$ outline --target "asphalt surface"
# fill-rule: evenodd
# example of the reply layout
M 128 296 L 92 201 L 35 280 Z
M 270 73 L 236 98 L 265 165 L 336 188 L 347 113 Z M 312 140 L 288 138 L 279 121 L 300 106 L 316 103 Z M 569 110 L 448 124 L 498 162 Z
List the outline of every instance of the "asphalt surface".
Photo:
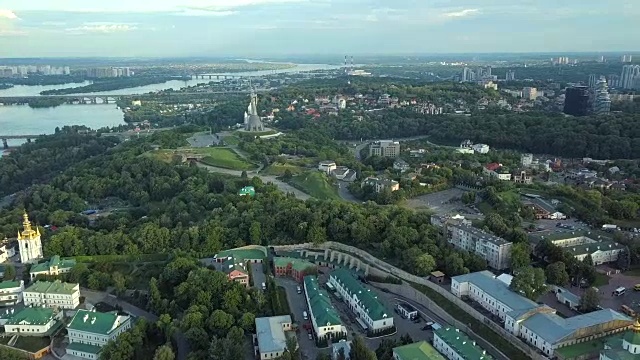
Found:
M 298 343 L 301 350 L 301 356 L 303 360 L 315 360 L 318 354 L 321 350 L 316 347 L 315 340 L 309 340 L 307 331 L 303 327 L 304 323 L 309 322 L 309 320 L 305 321 L 303 318 L 303 312 L 307 310 L 306 300 L 304 293 L 300 294 L 297 293 L 297 286 L 301 285 L 292 279 L 277 277 L 275 279 L 277 285 L 285 288 L 290 309 L 293 315 L 293 319 L 300 329 L 297 333 Z
M 251 276 L 253 280 L 253 287 L 259 290 L 262 290 L 262 283 L 266 283 L 266 276 L 264 273 L 263 264 L 261 263 L 251 263 Z

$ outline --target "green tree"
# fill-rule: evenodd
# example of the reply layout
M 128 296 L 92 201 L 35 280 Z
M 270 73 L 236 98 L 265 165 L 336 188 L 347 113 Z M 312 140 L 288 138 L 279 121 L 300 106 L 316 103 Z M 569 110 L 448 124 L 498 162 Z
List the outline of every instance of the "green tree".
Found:
M 251 312 L 247 312 L 242 315 L 243 316 L 239 319 L 238 324 L 244 331 L 249 332 L 253 332 L 255 327 L 255 320 L 256 316 L 252 313 Z
M 165 344 L 156 349 L 156 351 L 153 360 L 175 360 L 175 355 L 171 347 L 170 346 Z
M 261 226 L 260 222 L 254 221 L 253 223 L 252 221 L 249 231 L 249 235 L 251 242 L 251 244 L 258 245 L 262 244 L 261 243 Z
M 222 310 L 218 309 L 211 313 L 207 321 L 207 328 L 210 332 L 219 336 L 226 334 L 229 329 L 234 325 L 234 320 L 233 315 L 229 314 Z
M 11 264 L 6 264 L 4 267 L 4 280 L 7 281 L 12 281 L 15 279 L 16 275 L 16 271 L 15 267 Z
M 114 287 L 117 294 L 123 294 L 126 289 L 126 280 L 124 276 L 119 272 L 115 271 L 112 275 L 112 282 Z
M 516 271 L 521 268 L 529 266 L 531 262 L 530 255 L 530 247 L 528 243 L 517 243 L 512 245 L 511 256 L 511 270 L 513 274 Z
M 431 255 L 427 253 L 423 253 L 415 259 L 414 270 L 415 268 L 415 274 L 419 276 L 426 276 L 432 272 L 436 265 L 435 259 Z
M 581 312 L 591 312 L 597 310 L 600 303 L 600 300 L 598 292 L 595 288 L 589 286 L 585 291 L 579 302 L 579 308 Z
M 558 261 L 547 266 L 545 271 L 547 282 L 554 285 L 563 286 L 567 285 L 569 282 L 569 276 L 566 270 L 565 262 Z
M 526 297 L 534 301 L 538 299 L 541 295 L 547 291 L 547 288 L 545 284 L 546 280 L 544 270 L 540 268 L 534 268 L 530 266 L 518 269 L 514 274 L 510 287 L 514 292 L 523 294 Z
M 349 356 L 350 360 L 378 360 L 374 351 L 369 350 L 363 338 L 357 335 L 352 341 Z

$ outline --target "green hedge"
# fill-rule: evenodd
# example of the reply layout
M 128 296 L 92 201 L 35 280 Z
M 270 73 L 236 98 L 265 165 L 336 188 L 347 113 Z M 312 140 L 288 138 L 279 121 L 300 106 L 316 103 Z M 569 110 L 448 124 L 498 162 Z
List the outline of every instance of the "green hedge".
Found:
M 161 261 L 165 261 L 169 259 L 169 254 L 141 254 L 139 255 L 105 255 L 85 256 L 81 256 L 71 257 L 68 259 L 74 259 L 80 263 L 105 262 L 126 262 L 139 261 L 146 262 Z
M 507 340 L 487 326 L 435 291 L 423 285 L 411 283 L 412 286 L 422 292 L 446 312 L 457 320 L 465 324 L 474 332 L 481 335 L 485 340 L 499 349 L 510 359 L 525 359 L 528 357 L 522 351 L 513 345 Z

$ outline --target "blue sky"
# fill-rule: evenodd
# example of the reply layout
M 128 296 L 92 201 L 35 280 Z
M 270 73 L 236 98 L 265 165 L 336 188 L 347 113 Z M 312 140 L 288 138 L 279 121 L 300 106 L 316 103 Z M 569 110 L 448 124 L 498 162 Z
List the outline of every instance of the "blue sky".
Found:
M 0 0 L 0 57 L 99 56 L 266 56 L 296 54 L 413 54 L 468 52 L 638 51 L 640 28 L 640 0 L 330 0 L 109 0 L 100 2 L 93 0 Z

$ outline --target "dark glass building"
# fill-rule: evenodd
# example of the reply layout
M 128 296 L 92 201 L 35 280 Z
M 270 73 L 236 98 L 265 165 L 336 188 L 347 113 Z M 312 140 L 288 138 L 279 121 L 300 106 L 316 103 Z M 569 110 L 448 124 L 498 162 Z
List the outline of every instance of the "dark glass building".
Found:
M 566 94 L 563 113 L 571 115 L 576 116 L 587 116 L 589 109 L 589 99 L 590 99 L 588 87 L 582 86 L 577 86 L 566 89 Z

